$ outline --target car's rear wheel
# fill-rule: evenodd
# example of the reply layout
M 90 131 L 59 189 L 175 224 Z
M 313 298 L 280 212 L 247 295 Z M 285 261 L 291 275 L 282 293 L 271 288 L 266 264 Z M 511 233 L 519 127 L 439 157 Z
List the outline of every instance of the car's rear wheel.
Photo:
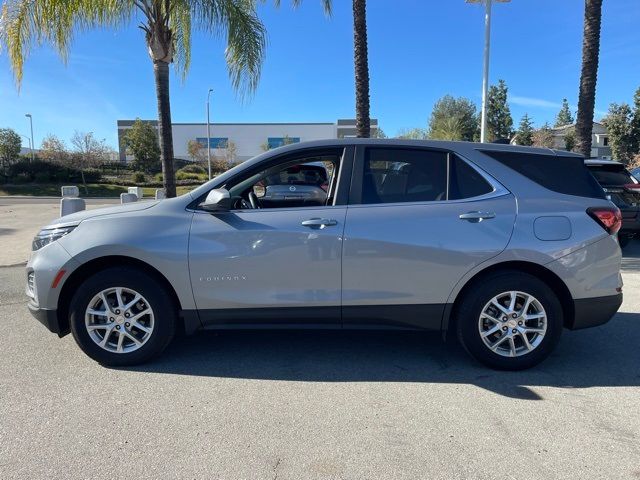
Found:
M 493 368 L 509 370 L 517 370 L 529 368 L 544 360 L 554 349 L 560 337 L 563 326 L 562 307 L 557 297 L 548 285 L 530 274 L 515 272 L 499 272 L 474 283 L 469 287 L 457 308 L 456 319 L 459 339 L 467 351 L 479 361 Z
M 70 307 L 70 324 L 72 333 L 78 345 L 90 357 L 103 364 L 113 366 L 122 366 L 142 363 L 161 353 L 174 336 L 177 312 L 170 297 L 161 283 L 144 271 L 129 267 L 115 267 L 98 272 L 83 282 L 74 295 Z

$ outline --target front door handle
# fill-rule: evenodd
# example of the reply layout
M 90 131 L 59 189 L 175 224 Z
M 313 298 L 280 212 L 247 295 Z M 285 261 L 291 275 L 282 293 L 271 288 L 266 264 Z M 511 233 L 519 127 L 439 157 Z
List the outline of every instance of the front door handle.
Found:
M 337 225 L 337 221 L 333 219 L 317 218 L 312 218 L 301 222 L 301 225 L 307 227 L 317 229 L 322 229 L 328 226 L 333 226 Z
M 477 223 L 482 221 L 482 220 L 495 218 L 495 213 L 493 212 L 471 211 L 473 212 L 462 213 L 464 214 L 459 215 L 459 219 L 466 220 L 472 223 Z

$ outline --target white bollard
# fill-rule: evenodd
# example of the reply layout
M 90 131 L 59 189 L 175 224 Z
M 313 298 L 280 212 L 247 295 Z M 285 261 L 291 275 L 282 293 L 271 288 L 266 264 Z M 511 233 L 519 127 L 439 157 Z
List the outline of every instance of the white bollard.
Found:
M 62 186 L 61 189 L 61 195 L 63 198 L 66 197 L 79 197 L 79 188 L 76 186 Z
M 85 210 L 85 201 L 79 198 L 63 197 L 60 203 L 60 216 L 62 217 L 74 213 Z
M 134 193 L 121 193 L 120 197 L 121 201 L 121 204 L 136 202 L 138 199 L 137 195 Z
M 143 198 L 143 191 L 142 187 L 129 187 L 128 189 L 128 193 L 131 194 L 135 194 L 139 200 Z
M 156 189 L 155 192 L 155 199 L 158 200 L 165 199 L 166 197 L 165 190 L 163 189 Z

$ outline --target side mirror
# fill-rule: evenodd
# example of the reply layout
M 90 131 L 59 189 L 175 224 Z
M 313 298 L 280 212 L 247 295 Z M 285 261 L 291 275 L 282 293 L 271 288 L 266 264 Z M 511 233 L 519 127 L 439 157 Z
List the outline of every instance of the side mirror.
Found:
M 231 201 L 229 191 L 223 188 L 214 189 L 209 192 L 205 200 L 199 206 L 204 210 L 211 212 L 221 212 L 230 210 L 231 206 Z

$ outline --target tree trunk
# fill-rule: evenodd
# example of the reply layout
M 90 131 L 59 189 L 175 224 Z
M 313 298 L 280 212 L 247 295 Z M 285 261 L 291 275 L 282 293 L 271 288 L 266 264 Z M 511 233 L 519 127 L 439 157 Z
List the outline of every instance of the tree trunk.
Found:
M 171 198 L 176 196 L 176 188 L 173 161 L 174 154 L 173 149 L 172 129 L 169 94 L 169 64 L 162 61 L 154 61 L 154 72 L 157 98 L 159 135 L 164 189 L 167 198 Z
M 585 10 L 583 44 L 583 54 L 577 117 L 576 124 L 576 138 L 577 150 L 588 159 L 591 155 L 592 137 L 592 132 L 594 116 L 595 98 L 598 66 L 599 58 L 602 0 L 585 0 Z
M 85 195 L 89 196 L 88 195 L 88 188 L 86 183 L 84 171 L 84 167 L 82 168 L 81 169 L 81 176 L 83 184 L 83 187 L 85 191 Z
M 354 53 L 355 75 L 356 99 L 356 121 L 357 137 L 370 138 L 369 84 L 368 55 L 366 20 L 366 0 L 353 0 L 354 38 Z

